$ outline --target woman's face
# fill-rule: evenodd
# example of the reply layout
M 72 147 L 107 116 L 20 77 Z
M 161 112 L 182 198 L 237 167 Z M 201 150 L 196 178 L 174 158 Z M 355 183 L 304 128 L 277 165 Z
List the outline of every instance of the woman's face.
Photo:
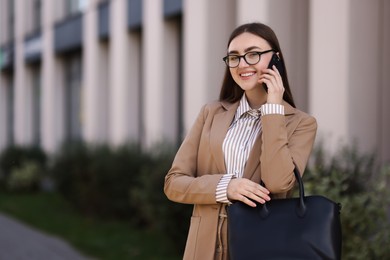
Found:
M 230 72 L 234 80 L 244 91 L 248 91 L 255 90 L 258 88 L 262 88 L 262 84 L 258 82 L 259 77 L 262 73 L 261 70 L 266 69 L 271 59 L 273 52 L 268 52 L 260 56 L 260 61 L 256 64 L 250 65 L 242 58 L 241 58 L 238 66 L 234 68 L 230 68 Z M 266 51 L 272 49 L 267 41 L 260 37 L 251 33 L 246 32 L 239 35 L 232 40 L 228 48 L 228 55 L 244 55 L 249 52 L 261 52 Z

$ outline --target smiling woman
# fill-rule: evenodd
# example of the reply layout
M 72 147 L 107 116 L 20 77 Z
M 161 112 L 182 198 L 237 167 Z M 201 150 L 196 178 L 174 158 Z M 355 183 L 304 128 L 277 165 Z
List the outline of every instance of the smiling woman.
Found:
M 295 184 L 294 163 L 303 174 L 313 145 L 317 127 L 316 120 L 311 116 L 295 108 L 284 63 L 281 62 L 280 72 L 275 65 L 268 69 L 272 57 L 276 56 L 278 60 L 283 61 L 283 55 L 276 36 L 271 28 L 261 23 L 249 23 L 236 28 L 232 33 L 227 45 L 227 55 L 223 59 L 227 66 L 220 94 L 220 100 L 204 105 L 192 128 L 186 137 L 176 155 L 171 168 L 166 176 L 164 190 L 168 198 L 178 203 L 195 204 L 183 259 L 229 259 L 227 239 L 227 221 L 226 206 L 235 201 L 240 201 L 252 207 L 275 198 L 286 198 Z M 267 86 L 268 92 L 264 89 L 263 84 Z

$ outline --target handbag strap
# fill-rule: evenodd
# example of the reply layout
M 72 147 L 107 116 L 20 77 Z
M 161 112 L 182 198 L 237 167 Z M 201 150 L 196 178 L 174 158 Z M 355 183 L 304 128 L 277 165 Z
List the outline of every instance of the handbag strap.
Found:
M 304 187 L 302 178 L 300 173 L 296 165 L 294 164 L 295 165 L 294 172 L 295 177 L 298 183 L 299 189 L 299 205 L 297 208 L 297 212 L 298 216 L 302 217 L 305 215 L 306 211 L 306 206 L 304 200 L 305 195 L 304 192 Z
M 302 178 L 300 173 L 297 167 L 294 162 L 295 167 L 294 168 L 294 173 L 297 183 L 298 181 L 299 193 L 299 197 L 298 204 L 296 208 L 296 212 L 299 217 L 304 217 L 304 216 L 306 212 L 306 206 L 304 200 L 305 195 L 304 194 L 304 187 Z M 261 217 L 266 218 L 269 214 L 270 213 L 267 206 L 267 202 L 263 204 L 262 203 L 262 208 L 260 212 Z M 261 185 L 265 187 L 265 185 L 263 181 L 261 181 Z

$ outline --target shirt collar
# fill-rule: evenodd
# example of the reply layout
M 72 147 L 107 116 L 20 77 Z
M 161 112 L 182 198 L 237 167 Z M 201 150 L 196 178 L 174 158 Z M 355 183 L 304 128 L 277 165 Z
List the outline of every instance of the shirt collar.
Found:
M 245 93 L 244 93 L 241 98 L 240 103 L 237 109 L 235 116 L 235 120 L 237 120 L 243 116 L 245 114 L 252 111 L 260 115 L 260 109 L 252 109 L 249 104 L 246 97 Z M 253 116 L 251 112 L 250 114 L 252 116 Z

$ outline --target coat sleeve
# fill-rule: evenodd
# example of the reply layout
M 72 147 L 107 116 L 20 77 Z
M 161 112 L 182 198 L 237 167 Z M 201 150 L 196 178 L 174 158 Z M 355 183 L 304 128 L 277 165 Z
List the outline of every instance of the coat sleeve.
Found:
M 199 173 L 198 171 L 199 151 L 200 143 L 206 141 L 203 139 L 208 139 L 203 134 L 207 117 L 210 115 L 206 105 L 201 110 L 194 124 L 178 150 L 171 167 L 165 178 L 164 191 L 168 199 L 177 202 L 189 204 L 216 204 L 216 187 L 223 174 Z
M 262 139 L 262 152 L 260 157 L 261 165 L 261 178 L 267 188 L 272 194 L 285 193 L 291 190 L 295 183 L 295 179 L 293 171 L 296 164 L 301 174 L 303 174 L 312 149 L 315 138 L 317 127 L 316 119 L 300 111 L 295 114 L 289 116 L 294 118 L 292 120 L 286 119 L 287 116 L 277 115 L 267 115 L 262 117 L 262 124 L 263 130 Z

